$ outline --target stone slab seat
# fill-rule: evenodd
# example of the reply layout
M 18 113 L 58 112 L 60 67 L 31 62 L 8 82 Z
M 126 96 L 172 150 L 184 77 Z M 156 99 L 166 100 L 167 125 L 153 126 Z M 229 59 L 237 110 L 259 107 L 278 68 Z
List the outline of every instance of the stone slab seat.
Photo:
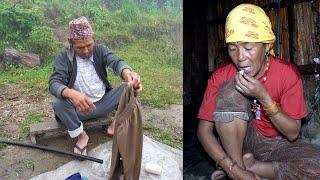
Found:
M 35 144 L 37 143 L 37 138 L 41 136 L 42 138 L 47 137 L 54 137 L 63 135 L 67 134 L 67 130 L 65 126 L 61 123 L 54 119 L 51 121 L 44 122 L 32 124 L 30 126 L 30 134 L 31 142 Z M 108 126 L 111 122 L 112 117 L 107 116 L 106 117 L 94 119 L 87 120 L 83 122 L 84 128 L 84 129 L 88 130 L 91 129 L 104 128 Z

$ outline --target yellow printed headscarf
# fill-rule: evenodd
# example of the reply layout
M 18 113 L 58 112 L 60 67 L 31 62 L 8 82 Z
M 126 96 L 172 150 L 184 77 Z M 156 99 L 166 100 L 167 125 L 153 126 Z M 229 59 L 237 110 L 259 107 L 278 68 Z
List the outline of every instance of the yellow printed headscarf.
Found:
M 255 5 L 249 4 L 241 4 L 233 9 L 228 15 L 226 20 L 225 31 L 225 37 L 226 43 L 237 42 L 252 42 L 273 43 L 275 40 L 275 36 L 272 30 L 272 26 L 269 18 L 266 14 L 263 9 Z

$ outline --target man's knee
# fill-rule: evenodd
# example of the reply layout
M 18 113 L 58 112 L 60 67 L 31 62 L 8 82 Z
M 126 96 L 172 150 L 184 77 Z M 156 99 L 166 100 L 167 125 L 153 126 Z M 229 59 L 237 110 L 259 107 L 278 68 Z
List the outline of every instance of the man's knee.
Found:
M 53 100 L 52 104 L 54 111 L 63 110 L 69 107 L 72 107 L 73 106 L 72 102 L 69 101 L 71 100 L 65 99 L 61 99 L 54 97 Z

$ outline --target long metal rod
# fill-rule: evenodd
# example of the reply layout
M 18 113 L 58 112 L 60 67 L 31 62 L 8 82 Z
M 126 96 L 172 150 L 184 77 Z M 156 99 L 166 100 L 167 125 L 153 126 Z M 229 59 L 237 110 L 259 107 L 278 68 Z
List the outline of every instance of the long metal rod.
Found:
M 0 139 L 0 143 L 3 143 L 11 145 L 15 145 L 32 148 L 43 150 L 47 151 L 54 152 L 71 156 L 78 158 L 82 160 L 88 160 L 102 164 L 103 164 L 103 160 L 88 156 L 86 156 L 70 152 L 55 148 L 41 145 L 37 144 L 32 144 L 15 141 L 6 140 Z

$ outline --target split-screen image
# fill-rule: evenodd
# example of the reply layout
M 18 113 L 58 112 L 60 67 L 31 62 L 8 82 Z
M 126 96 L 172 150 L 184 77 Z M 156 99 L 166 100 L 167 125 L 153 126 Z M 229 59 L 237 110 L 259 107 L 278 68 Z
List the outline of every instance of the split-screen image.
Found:
M 219 180 L 230 179 L 241 180 L 280 179 L 320 179 L 320 127 L 319 112 L 320 90 L 320 0 L 246 0 L 206 0 L 202 1 L 180 0 L 78 0 L 71 1 L 57 0 L 1 0 L 0 6 L 0 179 L 18 179 L 49 180 L 53 179 L 82 180 L 118 179 L 143 180 Z

